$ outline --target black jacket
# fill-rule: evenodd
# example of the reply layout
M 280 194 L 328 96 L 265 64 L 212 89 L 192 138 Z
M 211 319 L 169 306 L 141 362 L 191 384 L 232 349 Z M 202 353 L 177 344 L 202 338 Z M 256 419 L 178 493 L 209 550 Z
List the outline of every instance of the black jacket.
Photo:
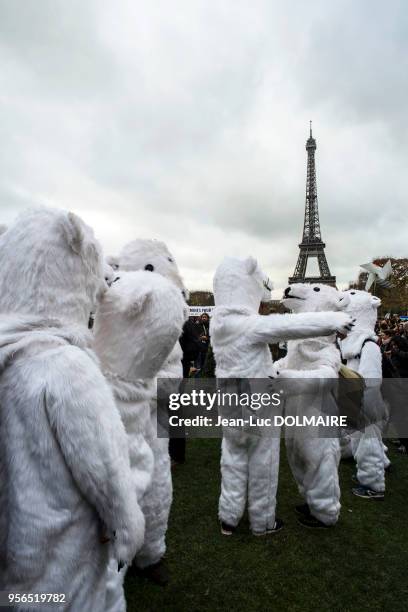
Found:
M 182 334 L 180 338 L 180 343 L 183 353 L 183 359 L 187 358 L 190 360 L 195 360 L 197 357 L 201 349 L 201 343 L 198 336 L 198 326 L 189 318 L 184 325 Z
M 395 336 L 392 340 L 392 344 L 391 355 L 390 359 L 397 376 L 401 377 L 406 378 L 408 377 L 408 343 L 406 339 L 400 336 Z

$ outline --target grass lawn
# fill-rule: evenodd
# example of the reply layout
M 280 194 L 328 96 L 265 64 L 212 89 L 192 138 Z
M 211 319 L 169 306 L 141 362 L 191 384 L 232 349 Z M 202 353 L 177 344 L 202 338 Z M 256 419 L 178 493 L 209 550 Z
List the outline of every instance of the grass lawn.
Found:
M 173 581 L 165 588 L 154 586 L 139 578 L 128 578 L 125 584 L 129 611 L 147 612 L 246 611 L 328 611 L 332 612 L 363 611 L 408 611 L 408 526 L 407 517 L 408 495 L 408 458 L 397 454 L 391 444 L 390 455 L 394 470 L 387 478 L 387 494 L 385 502 L 363 500 L 351 495 L 351 476 L 354 470 L 353 463 L 341 463 L 342 511 L 340 521 L 334 529 L 321 532 L 303 528 L 297 522 L 292 506 L 301 501 L 286 461 L 285 450 L 282 446 L 278 503 L 278 515 L 286 521 L 284 530 L 274 536 L 255 538 L 249 532 L 247 520 L 243 520 L 237 533 L 229 539 L 220 535 L 217 519 L 217 508 L 220 483 L 219 463 L 220 440 L 189 440 L 187 462 L 173 472 L 174 499 L 167 541 L 168 547 L 167 560 Z

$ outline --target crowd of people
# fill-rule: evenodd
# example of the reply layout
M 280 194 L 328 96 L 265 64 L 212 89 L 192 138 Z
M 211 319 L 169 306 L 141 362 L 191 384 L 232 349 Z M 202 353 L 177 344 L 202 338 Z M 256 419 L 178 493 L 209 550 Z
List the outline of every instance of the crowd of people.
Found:
M 408 321 L 402 321 L 398 315 L 392 315 L 385 319 L 378 319 L 376 326 L 376 332 L 378 336 L 378 343 L 380 347 L 382 356 L 382 375 L 384 379 L 397 378 L 408 378 Z M 404 454 L 408 454 L 408 437 L 401 437 L 393 441 L 398 445 L 398 452 Z
M 402 322 L 398 316 L 394 315 L 387 319 L 379 320 L 376 325 L 376 332 L 378 335 L 378 341 L 383 357 L 383 378 L 389 378 L 402 377 L 404 378 L 408 376 L 408 322 Z
M 164 586 L 169 579 L 165 558 L 167 524 L 172 501 L 171 454 L 184 463 L 185 444 L 171 444 L 159 431 L 157 379 L 180 379 L 203 375 L 210 358 L 218 379 L 316 379 L 319 391 L 312 396 L 319 405 L 334 401 L 320 382 L 338 378 L 343 360 L 370 384 L 363 401 L 380 412 L 367 431 L 354 431 L 343 445 L 356 460 L 358 482 L 352 493 L 367 499 L 384 499 L 387 458 L 382 439 L 381 367 L 406 377 L 407 344 L 406 327 L 396 321 L 379 324 L 380 347 L 373 327 L 381 300 L 363 291 L 342 292 L 320 284 L 296 284 L 285 289 L 283 302 L 292 313 L 266 316 L 259 314 L 260 303 L 271 300 L 270 282 L 254 258 L 224 258 L 214 276 L 215 306 L 211 321 L 205 312 L 196 322 L 188 318 L 187 292 L 172 254 L 160 241 L 136 239 L 124 246 L 119 255 L 105 260 L 92 230 L 74 214 L 42 207 L 22 214 L 9 228 L 0 228 L 0 591 L 38 594 L 55 593 L 54 608 L 76 612 L 122 612 L 127 608 L 122 584 L 127 571 Z M 275 516 L 280 450 L 280 436 L 257 436 L 233 426 L 223 429 L 219 515 L 221 534 L 232 536 L 247 505 L 252 535 L 269 536 L 283 529 L 283 521 Z M 339 462 L 342 451 L 339 437 L 306 438 L 295 435 L 286 438 L 287 457 L 304 502 L 295 508 L 302 526 L 320 529 L 335 526 L 340 512 Z M 274 364 L 270 345 L 285 342 L 288 348 Z M 299 410 L 299 389 L 285 402 L 287 412 Z M 88 331 L 89 313 L 94 313 L 93 329 Z

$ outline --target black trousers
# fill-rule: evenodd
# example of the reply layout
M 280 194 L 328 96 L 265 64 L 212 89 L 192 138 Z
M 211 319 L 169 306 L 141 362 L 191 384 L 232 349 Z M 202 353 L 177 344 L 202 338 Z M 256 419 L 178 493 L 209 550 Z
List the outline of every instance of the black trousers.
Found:
M 171 437 L 171 430 L 170 428 L 169 449 L 169 453 L 171 460 L 177 463 L 181 464 L 185 462 L 186 448 L 186 441 L 185 437 Z M 182 359 L 183 373 L 183 378 L 188 378 L 189 372 L 191 365 L 192 357 L 188 354 L 184 354 Z M 183 387 L 183 384 L 180 386 Z
M 172 461 L 179 463 L 185 463 L 186 447 L 186 438 L 169 438 L 169 454 Z

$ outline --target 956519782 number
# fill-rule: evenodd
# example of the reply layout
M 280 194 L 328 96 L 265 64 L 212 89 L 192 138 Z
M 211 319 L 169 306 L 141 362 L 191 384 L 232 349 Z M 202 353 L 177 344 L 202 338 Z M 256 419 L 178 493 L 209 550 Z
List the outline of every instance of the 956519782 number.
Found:
M 63 593 L 33 593 L 11 592 L 3 593 L 0 595 L 0 605 L 8 604 L 12 606 L 22 604 L 34 604 L 32 608 L 36 608 L 35 604 L 47 604 L 66 603 L 66 595 Z

